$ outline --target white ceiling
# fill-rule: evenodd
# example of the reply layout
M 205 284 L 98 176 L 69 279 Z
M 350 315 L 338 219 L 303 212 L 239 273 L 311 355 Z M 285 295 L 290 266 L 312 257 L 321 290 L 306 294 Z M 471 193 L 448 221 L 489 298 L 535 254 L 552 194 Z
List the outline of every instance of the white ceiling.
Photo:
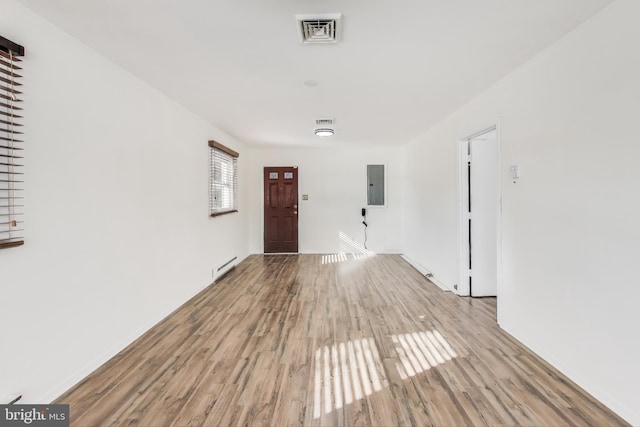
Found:
M 222 130 L 249 145 L 311 146 L 390 145 L 411 141 L 517 67 L 613 1 L 609 0 L 301 0 L 19 0 L 20 2 L 177 101 Z M 343 34 L 341 43 L 333 45 L 302 45 L 298 38 L 295 14 L 342 13 Z M 330 138 L 314 137 L 315 118 L 335 117 L 336 135 Z M 305 86 L 306 80 L 316 80 L 317 87 Z

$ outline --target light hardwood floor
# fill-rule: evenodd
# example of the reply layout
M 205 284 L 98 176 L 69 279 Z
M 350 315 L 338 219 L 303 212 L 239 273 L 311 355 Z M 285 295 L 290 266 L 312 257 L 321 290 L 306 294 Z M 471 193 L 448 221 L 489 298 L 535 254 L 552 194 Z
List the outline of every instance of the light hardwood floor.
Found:
M 72 426 L 210 426 L 249 425 L 264 426 L 307 425 L 312 426 L 373 425 L 458 426 L 483 425 L 554 426 L 569 425 L 588 426 L 627 425 L 624 421 L 496 326 L 496 300 L 463 298 L 441 291 L 395 254 L 356 259 L 351 255 L 252 255 L 220 281 L 206 289 L 55 402 L 70 404 Z

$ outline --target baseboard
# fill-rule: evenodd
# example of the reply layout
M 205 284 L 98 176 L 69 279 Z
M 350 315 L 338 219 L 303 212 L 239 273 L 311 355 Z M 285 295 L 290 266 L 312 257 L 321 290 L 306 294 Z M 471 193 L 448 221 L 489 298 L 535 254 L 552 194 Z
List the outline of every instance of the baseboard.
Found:
M 607 391 L 595 386 L 589 381 L 566 366 L 558 362 L 556 358 L 549 353 L 539 350 L 540 346 L 533 344 L 528 340 L 524 340 L 510 329 L 499 325 L 501 329 L 511 336 L 515 340 L 559 371 L 573 382 L 608 408 L 633 426 L 640 425 L 640 414 L 635 409 L 622 404 Z
M 96 358 L 79 369 L 56 386 L 38 398 L 34 402 L 38 403 L 54 401 L 73 387 L 101 366 L 107 362 L 159 323 L 172 314 L 186 303 L 212 284 L 212 282 L 203 287 L 199 287 L 188 293 L 181 299 L 178 305 L 172 305 L 161 312 L 151 320 L 145 323 L 145 325 L 118 343 L 112 346 L 100 356 Z
M 334 254 L 343 252 L 344 253 L 354 253 L 358 251 L 333 251 L 311 250 L 301 250 L 296 254 L 315 255 L 323 255 Z M 376 252 L 370 251 L 375 255 L 402 255 L 402 251 L 392 251 Z M 264 254 L 267 255 L 269 254 Z
M 413 260 L 404 254 L 400 256 L 430 281 L 440 288 L 442 291 L 449 292 L 452 290 L 434 276 L 429 269 L 417 262 Z

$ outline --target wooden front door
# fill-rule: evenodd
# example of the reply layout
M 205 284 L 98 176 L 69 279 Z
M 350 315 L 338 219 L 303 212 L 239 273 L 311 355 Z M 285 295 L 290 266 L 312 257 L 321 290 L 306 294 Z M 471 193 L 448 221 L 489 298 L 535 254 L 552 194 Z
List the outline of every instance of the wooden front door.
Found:
M 264 167 L 264 253 L 290 252 L 298 253 L 298 167 Z

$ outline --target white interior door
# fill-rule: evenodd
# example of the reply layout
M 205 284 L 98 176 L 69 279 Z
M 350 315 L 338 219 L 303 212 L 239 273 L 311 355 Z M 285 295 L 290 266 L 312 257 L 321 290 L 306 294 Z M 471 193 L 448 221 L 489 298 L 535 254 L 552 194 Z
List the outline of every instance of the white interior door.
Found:
M 499 182 L 498 147 L 497 143 L 496 132 L 492 131 L 469 140 L 470 164 L 470 180 L 469 184 L 471 213 L 470 230 L 470 243 L 471 269 L 470 292 L 471 296 L 497 296 L 498 248 L 497 244 L 499 211 L 498 213 Z

